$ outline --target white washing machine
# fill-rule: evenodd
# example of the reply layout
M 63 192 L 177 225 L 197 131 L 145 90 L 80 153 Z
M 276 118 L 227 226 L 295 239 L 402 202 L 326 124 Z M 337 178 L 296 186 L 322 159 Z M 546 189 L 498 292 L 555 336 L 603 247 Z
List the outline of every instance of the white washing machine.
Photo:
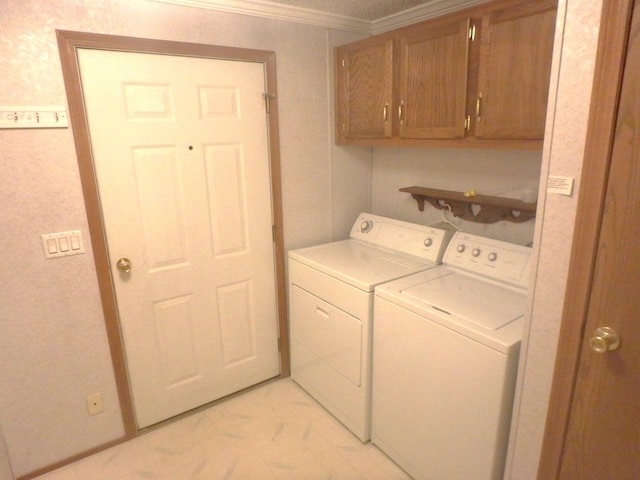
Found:
M 442 266 L 382 285 L 375 290 L 372 407 L 372 441 L 416 480 L 497 480 L 503 477 L 520 345 L 527 302 L 530 248 L 463 233 L 455 233 L 445 253 Z
M 296 250 L 289 251 L 289 301 L 292 378 L 357 436 L 363 441 L 370 440 L 371 358 L 371 344 L 374 289 L 376 285 L 437 266 L 440 262 L 447 243 L 451 236 L 447 230 L 361 213 L 353 226 L 349 239 Z

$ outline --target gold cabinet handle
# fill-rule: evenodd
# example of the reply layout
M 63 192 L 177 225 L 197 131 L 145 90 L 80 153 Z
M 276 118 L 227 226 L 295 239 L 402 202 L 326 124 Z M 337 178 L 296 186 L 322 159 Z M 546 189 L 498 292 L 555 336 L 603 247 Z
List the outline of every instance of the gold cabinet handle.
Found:
M 388 104 L 386 104 L 383 108 L 383 120 L 386 122 L 388 119 Z
M 129 273 L 130 272 L 132 268 L 132 264 L 130 260 L 127 258 L 123 257 L 119 259 L 118 259 L 116 263 L 116 268 L 121 272 L 125 273 Z
M 481 91 L 478 95 L 478 97 L 476 103 L 476 117 L 481 117 L 481 105 L 483 97 L 483 93 Z
M 401 123 L 403 119 L 403 102 L 401 102 L 398 107 L 398 119 Z

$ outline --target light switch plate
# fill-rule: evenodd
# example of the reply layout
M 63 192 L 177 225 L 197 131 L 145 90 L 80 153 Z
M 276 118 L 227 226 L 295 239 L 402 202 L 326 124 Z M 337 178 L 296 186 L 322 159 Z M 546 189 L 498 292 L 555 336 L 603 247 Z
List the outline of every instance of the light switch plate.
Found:
M 80 254 L 85 252 L 81 231 L 79 230 L 44 234 L 41 235 L 42 243 L 46 260 L 49 259 Z

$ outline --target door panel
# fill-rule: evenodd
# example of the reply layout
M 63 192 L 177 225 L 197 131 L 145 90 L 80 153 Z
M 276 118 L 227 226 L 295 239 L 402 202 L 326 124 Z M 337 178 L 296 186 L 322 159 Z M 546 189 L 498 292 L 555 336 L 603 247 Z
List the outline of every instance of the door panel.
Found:
M 269 156 L 264 101 L 264 66 L 260 63 L 82 49 L 78 52 L 97 180 L 138 427 L 145 427 L 279 374 L 275 277 Z M 129 274 L 115 270 L 116 261 L 123 256 L 131 260 L 133 267 Z

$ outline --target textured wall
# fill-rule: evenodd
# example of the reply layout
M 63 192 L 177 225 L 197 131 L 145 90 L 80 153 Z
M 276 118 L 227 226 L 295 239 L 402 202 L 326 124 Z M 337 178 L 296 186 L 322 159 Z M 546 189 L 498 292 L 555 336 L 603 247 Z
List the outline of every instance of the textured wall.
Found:
M 463 192 L 474 188 L 478 194 L 501 196 L 518 199 L 527 199 L 536 195 L 540 172 L 541 153 L 537 151 L 513 151 L 403 148 L 377 148 L 373 154 L 373 195 L 372 206 L 374 213 L 420 223 L 427 224 L 441 220 L 442 211 L 427 204 L 423 212 L 418 210 L 416 201 L 407 193 L 399 192 L 400 188 L 414 185 Z M 456 219 L 454 224 L 471 233 L 521 244 L 527 244 L 532 241 L 535 221 L 531 220 L 518 224 L 506 221 L 489 224 L 483 224 Z
M 44 260 L 39 234 L 81 228 L 88 248 L 88 231 L 71 129 L 47 130 L 0 130 L 0 174 L 4 180 L 0 193 L 0 253 L 4 261 L 0 273 L 0 372 L 0 424 L 15 475 L 21 475 L 122 436 L 123 432 L 91 252 L 57 260 Z M 0 69 L 3 73 L 0 105 L 66 105 L 55 34 L 55 28 L 271 50 L 276 52 L 279 98 L 285 237 L 287 247 L 307 245 L 331 238 L 331 185 L 328 57 L 331 53 L 326 29 L 140 0 L 0 0 Z M 98 391 L 104 395 L 105 413 L 92 417 L 87 416 L 84 396 Z M 349 204 L 349 195 L 342 193 L 339 202 Z M 349 164 L 339 166 L 348 174 Z
M 570 197 L 554 194 L 544 194 L 542 221 L 536 226 L 535 239 L 537 245 L 538 261 L 533 303 L 526 329 L 516 402 L 507 477 L 514 480 L 532 480 L 536 478 L 543 436 L 560 327 L 578 198 L 580 191 L 580 181 L 589 111 L 602 0 L 560 0 L 559 7 L 550 103 L 556 107 L 546 121 L 548 125 L 542 172 L 543 180 L 552 175 L 575 177 L 574 194 Z

